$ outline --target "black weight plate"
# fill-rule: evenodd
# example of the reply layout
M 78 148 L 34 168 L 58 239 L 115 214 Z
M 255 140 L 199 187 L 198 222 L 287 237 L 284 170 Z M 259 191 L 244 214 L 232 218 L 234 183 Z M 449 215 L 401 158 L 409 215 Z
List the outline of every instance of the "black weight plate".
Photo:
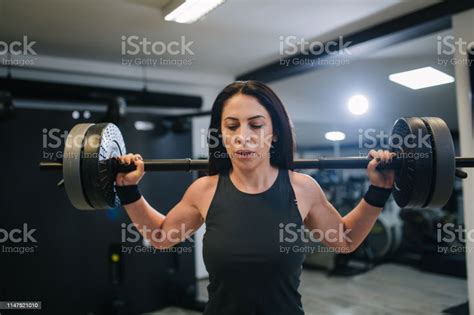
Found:
M 65 189 L 71 204 L 76 208 L 82 210 L 92 210 L 93 208 L 88 201 L 83 190 L 81 175 L 81 159 L 84 139 L 87 131 L 93 124 L 76 124 L 69 132 L 66 141 L 63 153 L 63 176 Z
M 392 232 L 390 228 L 384 219 L 381 214 L 377 219 L 366 239 L 364 242 L 366 246 L 370 248 L 374 257 L 378 259 L 383 257 L 389 253 L 390 248 L 392 241 Z
M 114 157 L 126 154 L 126 150 L 122 135 L 118 127 L 111 123 L 101 123 L 91 126 L 87 131 L 84 145 L 82 163 L 82 176 L 83 186 L 87 199 L 94 209 L 107 209 L 117 207 L 120 203 L 114 188 L 115 176 L 110 171 L 107 164 L 107 160 Z
M 448 201 L 452 193 L 454 187 L 455 173 L 455 152 L 452 137 L 448 126 L 441 118 L 435 117 L 423 117 L 421 118 L 425 123 L 428 130 L 432 137 L 433 155 L 433 176 L 430 195 L 424 206 L 428 208 L 442 208 Z
M 401 167 L 396 171 L 393 195 L 397 205 L 404 209 L 405 207 L 418 208 L 423 207 L 429 196 L 432 177 L 432 153 L 430 137 L 427 129 L 423 121 L 417 117 L 405 117 L 397 120 L 392 128 L 391 143 L 391 150 L 397 153 L 397 158 L 401 158 L 403 162 Z

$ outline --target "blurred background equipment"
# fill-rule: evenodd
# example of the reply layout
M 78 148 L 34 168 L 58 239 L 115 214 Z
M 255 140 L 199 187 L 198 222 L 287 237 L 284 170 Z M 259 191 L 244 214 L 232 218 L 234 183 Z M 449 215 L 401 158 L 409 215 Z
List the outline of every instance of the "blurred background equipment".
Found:
M 116 96 L 111 98 L 107 104 L 107 109 L 104 119 L 103 117 L 103 122 L 111 122 L 117 125 L 121 125 L 119 124 L 126 118 L 127 112 L 127 104 L 125 98 L 120 96 Z
M 0 91 L 0 122 L 5 121 L 14 117 L 14 113 L 15 109 L 13 103 L 12 98 L 10 93 L 5 91 Z

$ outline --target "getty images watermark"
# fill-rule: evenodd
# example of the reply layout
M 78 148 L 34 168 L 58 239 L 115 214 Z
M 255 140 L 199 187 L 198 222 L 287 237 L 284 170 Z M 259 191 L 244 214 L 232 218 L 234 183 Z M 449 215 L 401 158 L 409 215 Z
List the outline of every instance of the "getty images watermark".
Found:
M 128 224 L 122 222 L 121 227 L 121 239 L 122 245 L 121 252 L 125 254 L 140 253 L 151 253 L 155 254 L 161 252 L 187 253 L 192 252 L 192 246 L 175 246 L 186 241 L 194 243 L 192 236 L 193 231 L 186 228 L 182 223 L 179 228 L 163 230 L 159 228 L 153 229 L 146 226 L 139 226 L 138 230 L 136 225 L 132 223 Z M 312 253 L 316 251 L 315 247 L 310 246 L 310 243 L 320 242 L 323 241 L 327 244 L 350 244 L 352 241 L 348 235 L 352 229 L 346 229 L 342 223 L 335 229 L 320 230 L 316 229 L 309 230 L 302 225 L 298 225 L 295 223 L 281 223 L 276 227 L 279 231 L 279 249 L 280 253 L 288 254 L 290 252 L 297 252 Z M 348 250 L 348 247 L 335 246 L 331 248 L 335 252 Z
M 38 248 L 37 244 L 36 246 L 37 241 L 34 235 L 36 231 L 36 229 L 29 228 L 28 224 L 24 223 L 22 227 L 18 228 L 8 229 L 0 228 L 0 253 L 5 254 L 18 254 L 22 255 L 36 252 Z
M 65 150 L 73 147 L 82 147 L 87 145 L 92 148 L 96 148 L 100 147 L 101 135 L 92 135 L 85 137 L 81 134 L 69 138 L 68 142 L 69 131 L 58 128 L 42 128 L 42 144 L 43 150 L 42 155 L 42 159 L 47 160 L 56 160 L 64 158 Z M 97 158 L 99 153 L 85 153 L 81 151 L 81 156 L 88 158 Z M 73 155 L 68 157 L 73 158 Z
M 473 59 L 467 58 L 468 54 L 474 54 L 474 42 L 470 42 L 466 41 L 462 38 L 457 38 L 451 34 L 446 36 L 437 36 L 437 45 L 438 65 L 444 66 L 460 64 L 465 65 L 472 66 Z M 454 57 L 458 51 L 461 56 L 461 58 Z
M 343 36 L 339 36 L 338 40 L 323 42 L 315 40 L 313 41 L 309 41 L 302 37 L 292 35 L 288 36 L 279 36 L 280 43 L 279 48 L 280 57 L 279 64 L 282 66 L 296 66 L 300 65 L 307 66 L 334 66 L 347 65 L 351 61 L 347 58 L 343 58 L 344 55 L 352 55 L 352 52 L 348 49 L 352 42 L 344 40 Z M 326 58 L 316 58 L 324 56 Z
M 37 53 L 34 48 L 37 42 L 29 39 L 28 36 L 23 36 L 22 40 L 16 40 L 8 42 L 6 41 L 0 41 L 0 65 L 7 66 L 23 66 L 34 65 Z
M 181 254 L 182 253 L 188 253 L 192 252 L 192 246 L 175 246 L 178 244 L 185 241 L 193 242 L 195 241 L 191 238 L 192 234 L 192 230 L 186 230 L 185 225 L 181 224 L 179 229 L 170 229 L 165 231 L 162 229 L 152 229 L 146 226 L 140 226 L 140 233 L 133 222 L 129 224 L 123 223 L 121 225 L 121 241 L 122 243 L 121 252 L 125 254 L 140 253 L 148 253 L 155 254 L 161 252 L 169 252 Z M 160 248 L 159 245 L 164 243 L 171 244 L 169 243 L 175 244 L 174 246 L 165 248 Z M 141 243 L 139 244 L 134 244 L 132 243 Z M 129 245 L 131 242 L 133 245 Z
M 431 138 L 429 134 L 423 134 L 422 130 L 418 129 L 415 133 L 411 133 L 404 136 L 397 134 L 386 133 L 385 131 L 378 131 L 373 128 L 367 129 L 358 129 L 358 140 L 359 148 L 370 149 L 374 149 L 379 148 L 396 152 L 398 158 L 404 158 L 419 159 L 430 158 L 429 154 L 431 147 Z M 366 154 L 359 154 L 362 156 Z
M 181 36 L 179 41 L 176 40 L 167 42 L 161 41 L 153 41 L 145 37 L 141 37 L 136 35 L 126 36 L 125 35 L 121 37 L 121 45 L 122 65 L 129 66 L 175 66 L 180 67 L 192 65 L 195 53 L 192 49 L 193 41 L 187 40 L 185 36 Z M 169 58 L 169 56 L 173 56 L 173 58 Z
M 324 230 L 318 229 L 308 229 L 303 225 L 299 225 L 295 223 L 279 223 L 279 241 L 280 245 L 279 249 L 280 253 L 287 254 L 297 252 L 307 254 L 312 254 L 316 252 L 345 252 L 350 251 L 350 246 L 342 246 L 339 244 L 344 244 L 351 245 L 352 239 L 347 235 L 353 230 L 345 228 L 344 224 L 338 224 L 337 230 L 332 228 Z M 323 242 L 326 244 L 334 244 L 334 246 L 323 247 L 313 246 L 319 242 Z
M 474 230 L 470 230 L 466 229 L 463 225 L 457 225 L 453 223 L 437 223 L 436 227 L 437 237 L 437 252 L 441 254 L 469 253 L 473 251 L 474 239 Z M 467 242 L 472 246 L 465 246 Z
M 249 148 L 256 148 L 271 147 L 273 139 L 273 134 L 265 134 L 265 130 L 263 128 L 256 130 L 254 130 L 252 134 L 244 138 L 243 136 L 238 133 L 227 135 L 224 138 L 217 128 L 201 128 L 200 135 L 200 139 L 201 147 L 205 147 L 207 144 L 209 148 L 215 148 L 221 144 L 231 145 L 238 146 L 245 142 Z

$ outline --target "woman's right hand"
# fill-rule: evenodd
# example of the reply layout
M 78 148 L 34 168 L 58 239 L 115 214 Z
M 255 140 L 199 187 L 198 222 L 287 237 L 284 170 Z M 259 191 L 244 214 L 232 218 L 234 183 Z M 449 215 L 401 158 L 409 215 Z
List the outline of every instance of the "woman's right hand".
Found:
M 138 154 L 134 154 L 130 153 L 128 154 L 117 157 L 117 158 L 121 164 L 128 165 L 132 163 L 136 165 L 136 169 L 134 171 L 126 173 L 117 173 L 116 178 L 116 185 L 119 186 L 133 185 L 137 185 L 144 175 L 145 175 L 143 158 Z

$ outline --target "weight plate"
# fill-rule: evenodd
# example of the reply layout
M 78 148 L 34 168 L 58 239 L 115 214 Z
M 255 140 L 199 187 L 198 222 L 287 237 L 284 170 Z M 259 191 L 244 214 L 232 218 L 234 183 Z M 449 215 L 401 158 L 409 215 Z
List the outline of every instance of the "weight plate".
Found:
M 107 160 L 111 158 L 126 154 L 126 149 L 122 135 L 118 127 L 111 123 L 100 123 L 92 126 L 87 130 L 84 146 L 82 162 L 82 181 L 86 197 L 91 205 L 96 209 L 107 209 L 116 207 L 120 205 L 119 199 L 116 195 L 114 184 L 115 180 L 115 174 L 113 174 L 108 166 Z
M 426 125 L 428 130 L 432 137 L 433 155 L 432 181 L 430 194 L 428 200 L 425 202 L 424 207 L 431 208 L 441 208 L 446 205 L 451 195 L 454 188 L 455 172 L 456 167 L 455 162 L 455 152 L 452 137 L 448 126 L 443 120 L 437 117 L 422 117 L 422 119 Z
M 430 136 L 424 122 L 419 117 L 405 117 L 397 120 L 392 128 L 391 143 L 391 150 L 397 153 L 397 158 L 401 158 L 403 162 L 400 168 L 395 172 L 395 178 L 393 195 L 397 205 L 402 208 L 406 207 L 417 208 L 423 207 L 429 196 L 432 177 L 432 152 Z
M 82 184 L 81 172 L 81 160 L 84 138 L 87 131 L 93 124 L 78 124 L 72 128 L 68 134 L 65 145 L 63 155 L 63 176 L 65 189 L 70 201 L 75 208 L 83 210 L 89 210 L 94 209 L 87 200 Z
M 392 237 L 393 239 L 392 231 L 384 215 L 385 212 L 382 213 L 377 219 L 372 228 L 365 241 L 365 245 L 370 248 L 375 259 L 379 259 L 384 258 L 388 254 L 389 254 L 392 243 Z

